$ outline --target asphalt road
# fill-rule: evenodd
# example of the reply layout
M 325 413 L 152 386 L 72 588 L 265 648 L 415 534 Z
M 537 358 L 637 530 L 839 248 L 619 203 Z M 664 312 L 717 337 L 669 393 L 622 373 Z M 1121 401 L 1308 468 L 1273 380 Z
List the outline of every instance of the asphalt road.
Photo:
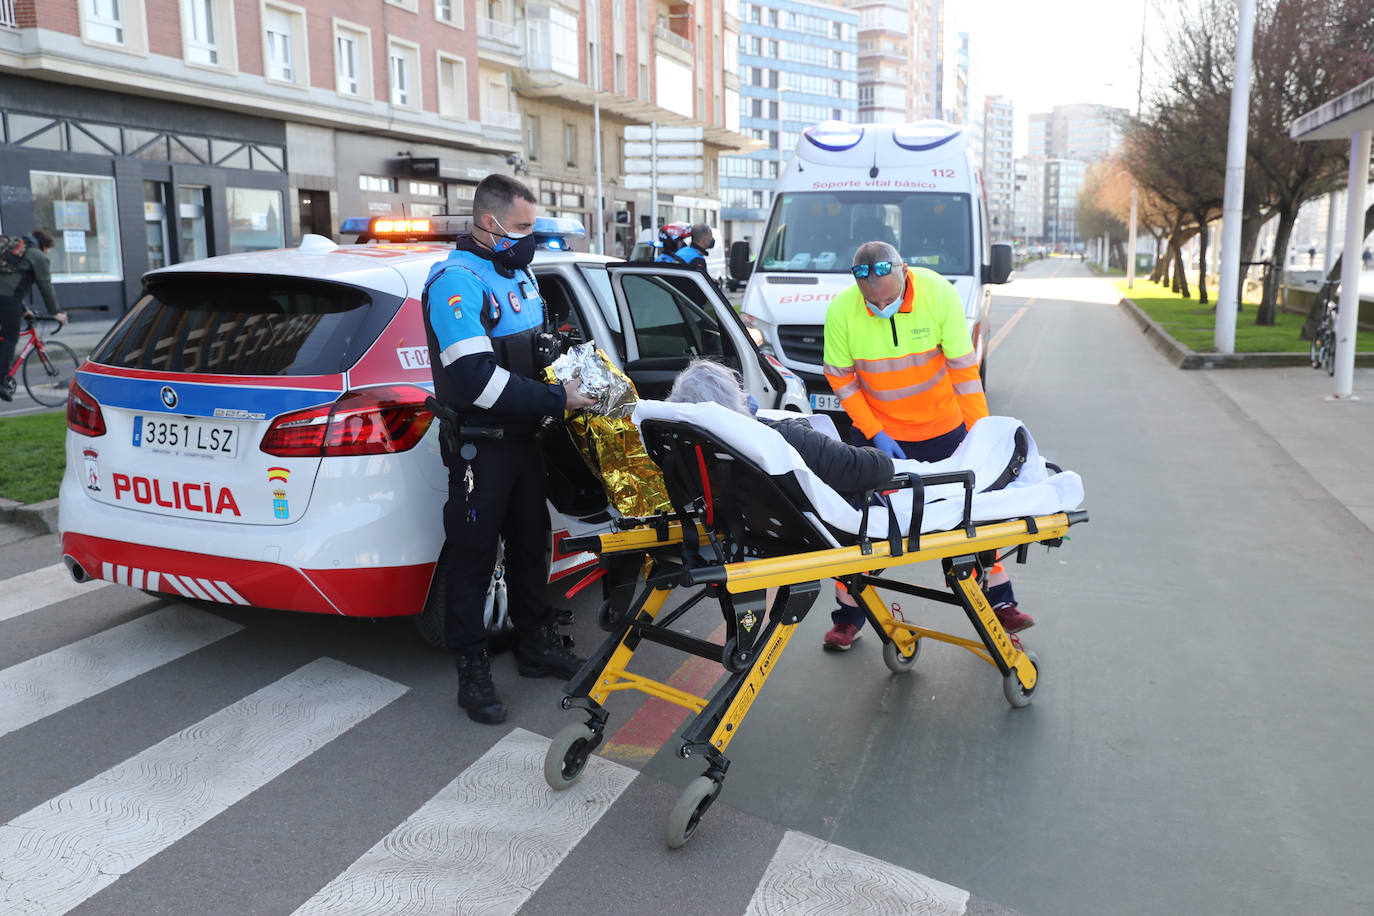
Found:
M 1370 912 L 1374 888 L 1366 863 L 1372 816 L 1359 791 L 1374 748 L 1374 688 L 1367 674 L 1369 536 L 1207 378 L 1168 367 L 1078 263 L 1054 259 L 1025 270 L 994 299 L 995 343 L 988 367 L 991 410 L 1024 419 L 1046 455 L 1083 475 L 1092 522 L 1012 571 L 1020 602 L 1039 622 L 1022 636 L 1039 655 L 1042 679 L 1032 706 L 1009 709 L 996 670 L 956 647 L 928 645 L 911 675 L 889 675 L 872 636 L 844 655 L 821 653 L 828 588 L 784 655 L 733 744 L 724 793 L 683 850 L 665 849 L 662 828 L 680 788 L 701 770 L 655 745 L 675 722 L 627 693 L 611 699 L 610 741 L 574 791 L 551 796 L 537 771 L 542 745 L 575 715 L 558 710 L 559 683 L 518 679 L 508 655 L 496 658 L 497 681 L 512 715 L 501 727 L 474 725 L 454 707 L 455 674 L 446 656 L 420 647 L 407 622 L 334 619 L 168 601 L 112 584 L 71 590 L 56 573 L 56 541 L 0 525 L 0 910 L 7 912 L 182 913 L 401 912 L 451 912 L 454 897 L 483 912 L 567 913 L 879 912 L 885 898 L 896 912 L 1071 914 Z M 958 632 L 957 612 L 900 598 L 905 613 Z M 597 642 L 591 593 L 573 601 L 581 647 Z M 648 675 L 698 677 L 665 652 L 645 657 Z M 683 623 L 704 636 L 720 616 L 703 603 Z

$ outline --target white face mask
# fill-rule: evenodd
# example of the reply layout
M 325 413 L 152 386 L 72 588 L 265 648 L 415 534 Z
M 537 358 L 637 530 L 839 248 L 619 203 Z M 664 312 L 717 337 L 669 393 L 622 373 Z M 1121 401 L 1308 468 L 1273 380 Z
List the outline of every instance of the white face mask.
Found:
M 887 305 L 880 306 L 866 300 L 865 303 L 872 314 L 881 318 L 889 318 L 896 314 L 900 308 L 904 297 L 904 293 L 899 295 Z

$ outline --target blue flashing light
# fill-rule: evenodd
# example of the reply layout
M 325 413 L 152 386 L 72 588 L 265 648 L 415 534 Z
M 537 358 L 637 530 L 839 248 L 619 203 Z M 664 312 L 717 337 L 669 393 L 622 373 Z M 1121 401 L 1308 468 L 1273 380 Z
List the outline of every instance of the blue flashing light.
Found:
M 832 152 L 837 152 L 853 148 L 863 139 L 864 127 L 833 120 L 828 120 L 804 129 L 803 136 L 814 145 L 821 149 Z
M 357 235 L 368 231 L 370 224 L 370 219 L 367 217 L 350 217 L 343 220 L 340 231 L 343 234 Z
M 569 218 L 537 217 L 532 228 L 532 232 L 539 240 L 554 238 L 564 240 L 585 237 L 585 229 L 579 220 Z
M 955 138 L 959 132 L 959 128 L 942 121 L 934 120 L 927 120 L 900 126 L 893 129 L 892 139 L 901 148 L 914 151 L 921 151 L 935 148 Z

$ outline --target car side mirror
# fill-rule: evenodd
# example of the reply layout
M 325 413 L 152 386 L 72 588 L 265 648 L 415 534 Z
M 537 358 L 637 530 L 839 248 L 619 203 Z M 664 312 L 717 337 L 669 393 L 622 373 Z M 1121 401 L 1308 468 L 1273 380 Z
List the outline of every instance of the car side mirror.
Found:
M 740 240 L 732 243 L 729 256 L 729 272 L 732 279 L 739 281 L 746 280 L 752 272 L 753 266 L 750 256 L 750 247 L 748 241 Z
M 1006 283 L 1011 276 L 1013 264 L 1013 250 L 1011 244 L 1001 243 L 996 243 L 991 246 L 991 262 L 984 270 L 984 281 L 996 284 Z

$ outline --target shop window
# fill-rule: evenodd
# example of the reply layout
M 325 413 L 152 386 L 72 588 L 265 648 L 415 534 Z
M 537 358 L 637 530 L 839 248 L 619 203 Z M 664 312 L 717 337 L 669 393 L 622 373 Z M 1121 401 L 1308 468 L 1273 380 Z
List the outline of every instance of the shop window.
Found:
M 107 177 L 32 171 L 30 177 L 37 227 L 51 231 L 56 244 L 50 255 L 53 280 L 59 282 L 101 281 L 122 279 L 115 186 L 113 178 Z
M 62 123 L 50 117 L 42 117 L 10 113 L 7 118 L 9 127 L 9 143 L 31 148 L 54 150 L 63 150 L 62 135 Z
M 213 164 L 222 167 L 248 169 L 251 165 L 248 145 L 237 141 L 213 139 L 210 141 Z
M 160 132 L 126 128 L 125 132 L 126 154 L 137 158 L 164 161 L 169 159 L 167 139 L 166 135 Z
M 209 256 L 206 203 L 207 188 L 201 186 L 181 185 L 178 190 L 179 248 L 180 261 L 198 260 Z
M 210 158 L 209 139 L 203 137 L 180 135 L 170 135 L 171 161 L 178 162 L 200 164 L 209 164 Z
M 236 188 L 226 188 L 226 199 L 229 230 L 229 253 L 268 250 L 284 247 L 284 238 L 281 215 L 282 211 L 281 193 L 275 190 Z
M 462 59 L 437 51 L 438 93 L 438 107 L 440 116 L 459 119 L 467 119 L 467 99 L 466 62 Z
M 161 182 L 144 181 L 144 220 L 146 233 L 148 269 L 153 270 L 167 266 L 169 246 L 165 200 L 165 187 Z
M 439 197 L 444 197 L 444 188 L 442 183 L 436 182 L 431 182 L 409 181 L 409 191 L 412 196 Z

